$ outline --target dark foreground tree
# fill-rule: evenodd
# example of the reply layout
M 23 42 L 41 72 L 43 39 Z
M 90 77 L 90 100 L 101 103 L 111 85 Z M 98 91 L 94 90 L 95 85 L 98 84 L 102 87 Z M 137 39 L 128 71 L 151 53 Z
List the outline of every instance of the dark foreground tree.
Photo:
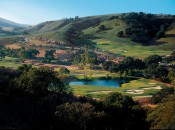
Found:
M 175 106 L 174 108 L 175 104 L 175 95 L 173 94 L 174 95 L 169 95 L 165 98 L 163 103 L 161 103 L 155 108 L 151 110 L 148 114 L 147 121 L 151 122 L 149 123 L 151 124 L 150 129 L 175 129 Z
M 66 103 L 61 105 L 57 107 L 55 114 L 56 119 L 55 128 L 60 128 L 64 130 L 68 130 L 66 129 L 73 130 L 81 130 L 93 128 L 99 126 L 94 126 L 95 122 L 92 122 L 93 119 L 100 116 L 102 116 L 105 114 L 102 112 L 96 113 L 95 111 L 95 107 L 88 103 L 82 103 L 84 104 L 77 102 L 78 103 L 74 102 L 76 103 Z M 100 125 L 99 123 L 98 125 Z
M 118 37 L 123 37 L 124 33 L 123 31 L 119 31 L 117 34 Z
M 104 110 L 107 116 L 107 120 L 106 120 L 109 127 L 109 128 L 116 129 L 148 129 L 148 125 L 145 121 L 146 117 L 146 112 L 138 105 L 133 101 L 131 97 L 127 96 L 124 96 L 119 93 L 111 93 L 106 97 L 104 102 L 105 106 L 105 108 Z
M 14 79 L 13 84 L 15 87 L 25 92 L 27 92 L 31 94 L 35 94 L 38 95 L 46 93 L 49 90 L 47 89 L 51 90 L 60 91 L 58 92 L 66 91 L 66 87 L 62 81 L 58 78 L 57 79 L 56 71 L 55 73 L 52 69 L 46 68 L 31 68 L 27 71 L 23 71 L 25 72 L 20 75 L 20 76 Z

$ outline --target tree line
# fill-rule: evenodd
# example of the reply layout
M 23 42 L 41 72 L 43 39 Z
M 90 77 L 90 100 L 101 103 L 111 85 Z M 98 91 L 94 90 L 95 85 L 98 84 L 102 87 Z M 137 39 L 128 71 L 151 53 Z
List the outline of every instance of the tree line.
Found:
M 157 55 L 153 55 L 146 57 L 143 61 L 140 59 L 130 57 L 126 57 L 124 60 L 119 63 L 116 63 L 112 61 L 107 61 L 103 63 L 102 62 L 103 69 L 111 72 L 112 73 L 119 73 L 119 76 L 122 77 L 122 74 L 125 78 L 128 76 L 135 76 L 140 75 L 138 76 L 143 77 L 151 79 L 156 79 L 156 80 L 168 83 L 170 83 L 174 84 L 175 76 L 175 70 L 173 67 L 169 66 L 167 66 L 170 62 L 175 61 L 175 52 L 173 51 L 169 57 L 166 57 L 162 58 L 162 56 Z M 164 66 L 159 63 L 164 62 L 165 62 L 165 64 Z

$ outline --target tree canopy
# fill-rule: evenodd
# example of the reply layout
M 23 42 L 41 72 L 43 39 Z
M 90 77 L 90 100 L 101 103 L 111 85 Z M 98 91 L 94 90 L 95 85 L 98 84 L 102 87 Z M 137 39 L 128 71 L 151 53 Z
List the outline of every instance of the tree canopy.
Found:
M 66 91 L 66 88 L 63 82 L 58 78 L 57 79 L 56 71 L 55 73 L 52 69 L 44 68 L 30 68 L 24 67 L 28 69 L 22 69 L 24 70 L 22 74 L 18 77 L 14 79 L 13 84 L 15 87 L 23 91 L 33 94 L 42 94 L 48 91 L 48 89 L 52 90 L 52 88 L 56 91 Z M 20 70 L 22 70 L 21 68 Z

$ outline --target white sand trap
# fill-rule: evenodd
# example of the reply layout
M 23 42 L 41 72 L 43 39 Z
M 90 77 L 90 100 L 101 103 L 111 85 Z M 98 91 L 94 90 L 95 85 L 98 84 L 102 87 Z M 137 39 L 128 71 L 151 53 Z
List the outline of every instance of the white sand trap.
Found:
M 151 87 L 154 89 L 162 89 L 162 87 L 160 86 L 156 86 L 158 87 Z
M 152 95 L 148 95 L 144 96 L 134 96 L 131 98 L 143 98 L 152 97 Z
M 102 93 L 109 93 L 113 91 L 109 91 L 107 90 L 105 91 L 99 91 L 89 92 L 93 94 Z
M 97 94 L 101 92 L 99 92 L 89 92 L 92 94 Z
M 124 93 L 135 94 L 143 94 L 143 92 L 136 92 L 138 93 L 134 92 L 126 92 Z
M 107 91 L 99 91 L 103 93 L 109 92 L 113 92 L 111 91 L 105 90 Z
M 133 94 L 143 94 L 144 92 L 144 90 L 126 90 L 125 94 L 126 93 Z
M 155 87 L 151 87 L 141 88 L 144 90 L 157 89 L 159 90 L 163 88 L 161 86 L 157 86 Z
M 147 84 L 152 84 L 152 85 L 157 83 L 149 83 Z

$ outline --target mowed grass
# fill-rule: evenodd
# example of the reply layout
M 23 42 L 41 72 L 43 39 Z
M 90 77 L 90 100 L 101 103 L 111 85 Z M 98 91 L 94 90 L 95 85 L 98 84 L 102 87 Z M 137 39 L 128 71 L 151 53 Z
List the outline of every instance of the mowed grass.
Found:
M 80 70 L 76 69 L 78 70 L 71 70 L 71 72 L 70 72 L 72 76 L 73 76 L 79 79 L 84 79 L 84 76 L 87 76 L 89 78 L 95 78 L 106 77 L 108 74 L 110 76 L 111 75 L 108 71 L 94 70 L 89 70 L 91 69 L 85 70 Z
M 3 61 L 0 61 L 0 66 L 8 67 L 11 68 L 15 69 L 19 67 L 20 65 L 21 67 L 21 63 L 15 61 L 19 59 L 18 58 L 6 57 L 5 58 Z
M 105 39 L 97 39 L 93 41 L 97 43 L 97 47 L 103 50 L 112 52 L 117 54 L 121 54 L 122 55 L 135 57 L 144 58 L 148 56 L 156 54 L 161 55 L 167 55 L 171 53 L 172 51 L 160 49 L 160 48 L 164 48 L 164 46 L 169 46 L 169 44 L 168 43 L 164 43 L 164 45 L 162 44 L 163 45 L 151 46 L 144 46 L 140 45 L 137 43 L 132 42 L 132 43 L 125 41 L 127 42 L 121 41 L 117 41 L 119 42 L 112 41 Z
M 118 88 L 112 87 L 97 86 L 87 85 L 71 85 L 72 89 L 73 87 L 74 93 L 75 95 L 79 95 L 84 96 L 89 95 L 93 97 L 94 98 L 98 98 L 102 99 L 103 98 L 108 94 L 112 92 L 118 92 L 124 95 L 127 95 L 132 97 L 139 96 L 148 96 L 152 95 L 156 93 L 161 90 L 155 89 L 144 90 L 143 94 L 131 94 L 124 92 L 127 90 L 142 90 L 144 88 L 157 87 L 155 86 L 165 87 L 164 84 L 162 84 L 154 80 L 144 79 L 146 78 L 142 78 L 140 79 L 131 81 L 128 83 L 126 83 L 122 84 L 122 86 Z M 148 84 L 150 83 L 156 83 L 154 84 Z
M 117 92 L 117 88 L 108 87 L 100 86 L 84 85 L 71 85 L 71 86 L 73 89 L 73 93 L 76 95 L 85 96 L 89 95 L 93 97 L 94 98 L 103 98 L 108 94 L 111 92 Z M 101 91 L 107 91 L 105 92 L 99 92 Z
M 157 92 L 161 90 L 155 89 L 144 90 L 144 93 L 142 94 L 129 94 L 124 92 L 127 90 L 132 90 L 130 89 L 135 90 L 142 90 L 142 88 L 147 88 L 160 86 L 161 87 L 165 87 L 165 85 L 160 83 L 161 82 L 155 81 L 157 80 L 153 80 L 142 78 L 140 79 L 131 81 L 128 83 L 121 84 L 123 85 L 119 88 L 118 87 L 118 91 L 126 95 L 135 96 L 143 96 L 155 94 Z M 154 83 L 155 84 L 150 84 L 150 83 Z
M 94 42 L 96 43 L 96 47 L 106 51 L 112 52 L 118 54 L 122 54 L 122 55 L 135 57 L 144 58 L 148 56 L 156 54 L 161 55 L 169 55 L 174 49 L 175 51 L 175 29 L 170 30 L 166 32 L 165 38 L 162 38 L 156 41 L 157 44 L 150 46 L 142 46 L 142 45 L 138 43 L 132 42 L 130 38 L 125 37 L 121 38 L 117 36 L 117 33 L 120 31 L 125 31 L 125 30 L 128 26 L 121 20 L 120 19 L 116 19 L 116 20 L 102 22 L 99 26 L 89 28 L 83 31 L 85 35 L 89 35 L 91 36 L 90 39 Z M 105 25 L 105 26 L 107 29 L 98 33 L 96 32 L 98 29 L 100 25 Z

